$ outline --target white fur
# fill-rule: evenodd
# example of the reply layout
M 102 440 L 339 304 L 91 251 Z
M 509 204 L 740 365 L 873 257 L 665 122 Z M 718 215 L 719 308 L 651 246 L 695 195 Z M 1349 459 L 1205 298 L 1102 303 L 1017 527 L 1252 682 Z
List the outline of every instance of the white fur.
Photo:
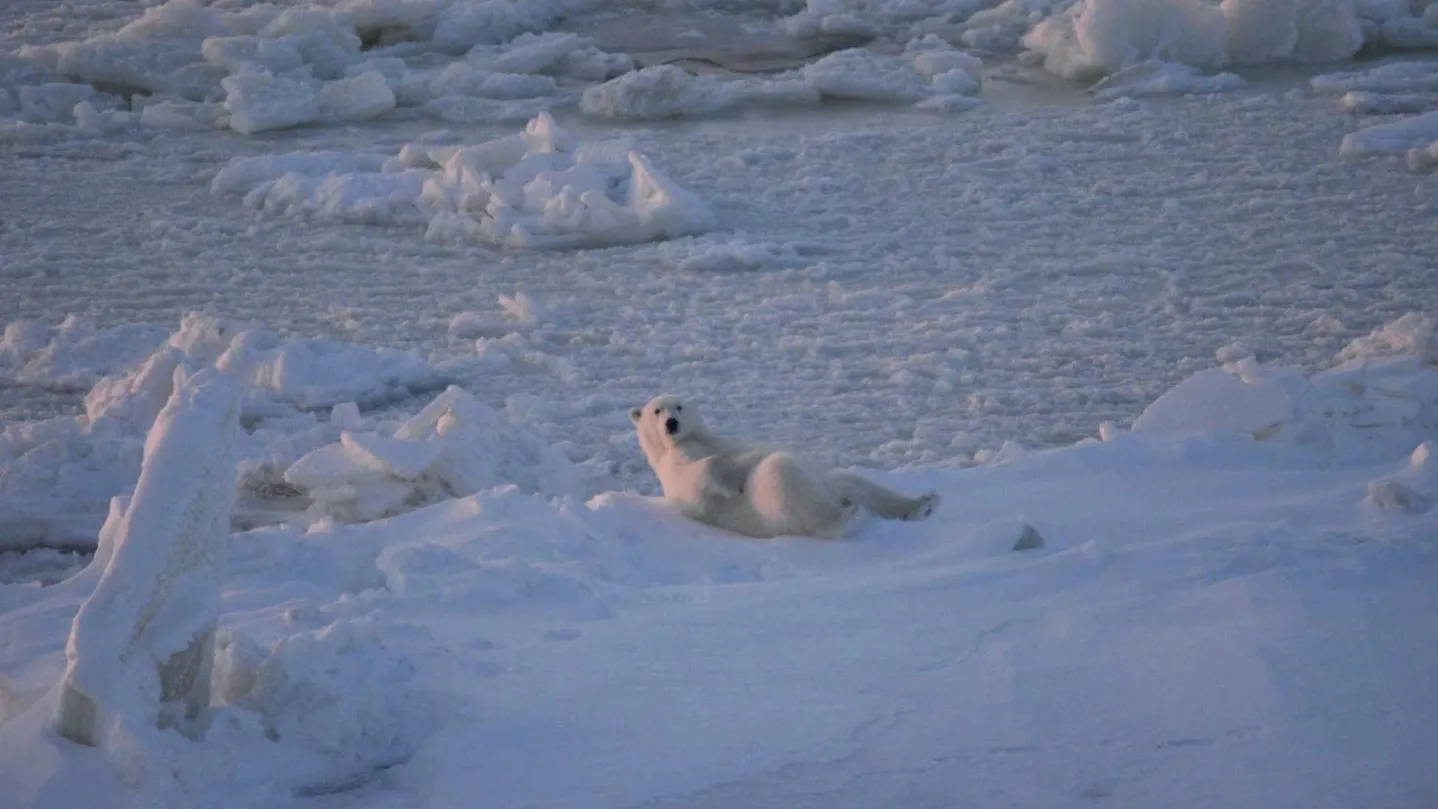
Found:
M 677 504 L 686 516 L 739 534 L 762 538 L 790 535 L 838 537 L 858 507 L 884 518 L 914 520 L 928 518 L 940 500 L 934 491 L 913 499 L 864 479 L 856 473 L 821 468 L 788 451 L 760 445 L 727 440 L 709 432 L 697 408 L 673 395 L 657 397 L 642 407 L 631 410 L 641 446 L 668 499 Z M 665 426 L 673 419 L 672 433 Z

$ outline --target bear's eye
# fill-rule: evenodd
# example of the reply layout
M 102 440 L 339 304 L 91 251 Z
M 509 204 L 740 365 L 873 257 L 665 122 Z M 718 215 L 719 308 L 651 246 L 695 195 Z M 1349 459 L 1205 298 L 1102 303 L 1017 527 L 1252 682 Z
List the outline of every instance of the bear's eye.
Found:
M 682 409 L 682 405 L 677 405 L 675 408 L 676 412 L 682 412 L 683 408 Z
M 662 413 L 662 409 L 657 407 L 654 411 L 654 415 L 658 416 Z

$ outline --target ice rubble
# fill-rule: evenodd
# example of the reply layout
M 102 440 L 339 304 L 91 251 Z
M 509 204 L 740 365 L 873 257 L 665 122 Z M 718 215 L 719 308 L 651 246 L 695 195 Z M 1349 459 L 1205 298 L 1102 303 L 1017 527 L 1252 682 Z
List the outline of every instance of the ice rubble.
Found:
M 225 127 L 247 134 L 308 124 L 348 123 L 377 117 L 398 106 L 417 107 L 437 117 L 459 121 L 463 110 L 484 100 L 547 97 L 556 92 L 555 80 L 596 83 L 633 68 L 630 57 L 602 52 L 586 37 L 545 31 L 563 12 L 562 4 L 536 0 L 526 2 L 435 0 L 383 3 L 349 0 L 336 6 L 319 5 L 224 7 L 187 0 L 168 0 L 117 30 L 78 41 L 21 48 L 12 58 L 25 69 L 8 70 L 0 63 L 0 88 L 18 79 L 19 119 L 2 128 L 10 139 L 59 132 L 98 132 L 134 127 L 197 129 Z M 0 92 L 0 115 L 16 106 L 7 87 Z M 143 110 L 162 103 L 174 106 L 145 116 Z M 466 120 L 479 118 L 471 109 Z
M 909 41 L 901 55 L 886 55 L 863 47 L 835 51 L 793 73 L 767 79 L 752 77 L 733 81 L 689 73 L 672 65 L 660 65 L 629 73 L 585 90 L 580 103 L 582 111 L 593 117 L 620 119 L 653 119 L 677 117 L 704 117 L 728 112 L 745 105 L 780 105 L 790 107 L 816 103 L 824 98 L 892 103 L 916 103 L 926 108 L 958 110 L 973 105 L 967 102 L 981 90 L 983 61 L 932 34 Z
M 106 540 L 104 567 L 93 592 L 76 614 L 67 649 L 68 664 L 57 702 L 55 721 L 61 735 L 80 744 L 97 747 L 116 721 L 202 732 L 207 721 L 214 642 L 235 487 L 236 435 L 239 428 L 240 388 L 231 377 L 211 367 L 189 376 L 179 367 L 173 373 L 174 392 L 148 431 L 139 481 L 122 512 L 114 508 L 101 534 Z
M 376 404 L 445 384 L 447 377 L 411 354 L 387 349 L 373 349 L 327 340 L 284 340 L 267 331 L 243 329 L 206 315 L 190 314 L 169 338 L 149 327 L 94 328 L 73 317 L 57 328 L 12 323 L 7 341 L 18 381 L 73 388 L 78 381 L 96 380 L 85 397 L 83 415 L 6 425 L 0 436 L 0 546 L 88 546 L 111 497 L 129 489 L 139 473 L 146 433 L 173 393 L 176 372 L 206 368 L 223 370 L 241 385 L 246 419 L 260 423 L 246 443 L 250 475 L 262 480 L 276 464 L 282 468 L 329 437 L 296 409 L 311 410 L 349 402 Z M 272 436 L 263 424 L 288 422 L 288 436 Z
M 527 428 L 502 416 L 457 387 L 450 388 L 389 436 L 368 432 L 344 431 L 339 442 L 323 446 L 297 460 L 284 474 L 284 480 L 306 492 L 315 502 L 308 515 L 313 520 L 329 517 L 345 522 L 361 522 L 392 515 L 450 497 L 464 496 L 500 486 L 510 486 L 546 497 L 583 496 L 588 481 L 570 460 Z
M 1309 82 L 1316 93 L 1343 93 L 1338 105 L 1349 113 L 1384 115 L 1415 113 L 1421 114 L 1373 125 L 1346 135 L 1340 146 L 1339 156 L 1353 158 L 1381 155 L 1406 155 L 1409 166 L 1416 171 L 1430 170 L 1438 165 L 1438 92 L 1438 63 L 1427 61 L 1399 61 L 1364 70 L 1324 74 L 1315 77 Z
M 1403 154 L 1428 151 L 1430 146 L 1438 143 L 1438 110 L 1424 114 L 1365 128 L 1345 136 L 1340 146 L 1340 157 L 1361 157 L 1374 155 Z
M 650 118 L 717 114 L 748 103 L 811 103 L 820 96 L 914 102 L 927 109 L 959 111 L 973 106 L 979 72 L 936 32 L 972 50 L 1006 53 L 1022 44 L 1051 71 L 1069 78 L 1093 79 L 1150 61 L 1172 63 L 1163 80 L 1146 82 L 1135 92 L 1206 92 L 1230 87 L 1235 80 L 1179 75 L 1179 64 L 1199 71 L 1283 61 L 1316 62 L 1348 59 L 1361 48 L 1438 48 L 1438 14 L 1397 0 L 1121 0 L 984 0 L 980 2 L 891 2 L 887 0 L 814 0 L 778 25 L 792 36 L 883 36 L 906 47 L 900 56 L 857 48 L 832 54 L 796 74 L 728 81 L 661 65 L 636 72 L 634 58 L 604 51 L 580 34 L 550 30 L 567 12 L 595 10 L 587 4 L 541 0 L 412 0 L 394 3 L 350 0 L 333 5 L 217 7 L 190 0 L 168 0 L 121 28 L 80 41 L 26 47 L 11 56 L 22 68 L 0 70 L 0 106 L 0 116 L 19 106 L 19 116 L 0 121 L 0 138 L 15 140 L 62 133 L 99 134 L 133 128 L 199 130 L 226 127 L 245 134 L 310 124 L 344 123 L 372 119 L 401 106 L 447 122 L 517 122 L 577 101 L 586 113 L 608 118 Z M 914 54 L 939 48 L 950 52 L 941 59 Z
M 580 101 L 582 111 L 591 116 L 618 119 L 656 119 L 674 117 L 702 117 L 733 109 L 744 100 L 737 82 L 725 82 L 709 76 L 697 76 L 671 65 L 658 65 L 624 75 L 585 90 Z
M 213 194 L 243 195 L 246 206 L 270 213 L 365 223 L 426 223 L 429 239 L 467 239 L 504 247 L 564 247 L 637 243 L 703 232 L 716 225 L 705 202 L 664 175 L 623 140 L 583 144 L 558 127 L 547 113 L 539 114 L 519 133 L 475 145 L 438 145 L 421 141 L 410 143 L 390 160 L 327 153 L 305 153 L 234 159 L 210 183 Z
M 1206 75 L 1186 64 L 1149 60 L 1121 69 L 1098 81 L 1091 89 L 1095 97 L 1104 101 L 1124 97 L 1137 97 L 1157 95 L 1202 94 L 1232 91 L 1244 87 L 1246 82 L 1233 73 Z
M 166 338 L 167 330 L 158 326 L 132 325 L 104 329 L 74 315 L 69 315 L 59 325 L 51 326 L 34 322 L 20 321 L 7 324 L 0 342 L 0 378 L 13 384 L 32 385 L 56 391 L 86 391 L 105 376 L 132 366 L 150 354 Z
M 1137 433 L 1173 438 L 1226 433 L 1306 450 L 1317 450 L 1338 461 L 1351 463 L 1390 460 L 1411 450 L 1438 430 L 1438 318 L 1413 312 L 1349 344 L 1337 355 L 1335 367 L 1309 375 L 1296 368 L 1262 367 L 1250 356 L 1198 373 L 1161 396 L 1135 420 L 1132 430 Z
M 1347 60 L 1365 44 L 1364 16 L 1355 0 L 1225 0 L 1217 6 L 1201 0 L 1081 0 L 1035 25 L 1022 41 L 1025 47 L 1042 57 L 1045 69 L 1069 79 L 1095 78 L 1147 60 L 1171 61 L 1206 70 L 1280 61 L 1318 62 Z

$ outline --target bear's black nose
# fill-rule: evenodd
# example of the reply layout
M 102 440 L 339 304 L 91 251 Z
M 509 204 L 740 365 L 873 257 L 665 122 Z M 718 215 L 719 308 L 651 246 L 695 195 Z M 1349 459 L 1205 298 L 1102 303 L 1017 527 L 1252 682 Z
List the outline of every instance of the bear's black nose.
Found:
M 677 420 L 671 417 L 665 421 L 664 425 L 667 433 L 672 434 L 676 433 L 679 427 Z

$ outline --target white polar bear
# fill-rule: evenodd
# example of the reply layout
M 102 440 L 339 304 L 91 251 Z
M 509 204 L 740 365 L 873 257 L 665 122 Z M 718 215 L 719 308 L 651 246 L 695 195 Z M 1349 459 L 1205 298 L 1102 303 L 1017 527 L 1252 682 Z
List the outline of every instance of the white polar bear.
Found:
M 931 515 L 940 499 L 934 491 L 913 499 L 869 481 L 854 473 L 820 468 L 782 449 L 727 440 L 708 432 L 697 408 L 672 395 L 663 395 L 630 412 L 643 451 L 661 483 L 666 499 L 675 502 L 686 516 L 739 534 L 760 538 L 795 535 L 837 538 L 858 507 L 887 519 L 921 520 Z

